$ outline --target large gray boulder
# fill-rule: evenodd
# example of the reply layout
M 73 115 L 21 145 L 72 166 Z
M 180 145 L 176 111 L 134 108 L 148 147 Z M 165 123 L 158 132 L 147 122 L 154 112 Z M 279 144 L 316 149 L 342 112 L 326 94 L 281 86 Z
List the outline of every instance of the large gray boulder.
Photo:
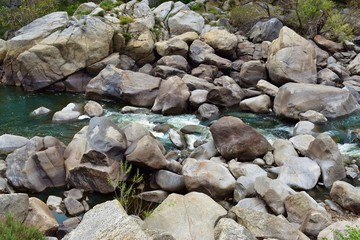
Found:
M 271 18 L 271 19 L 264 21 L 260 21 L 255 24 L 249 32 L 248 34 L 250 40 L 255 43 L 260 43 L 264 41 L 268 41 L 272 42 L 274 40 L 278 38 L 279 34 L 280 31 L 283 26 L 282 22 L 276 18 Z
M 233 207 L 230 212 L 235 214 L 237 222 L 249 230 L 256 237 L 261 239 L 272 238 L 283 240 L 295 239 L 300 240 L 310 240 L 303 233 L 293 226 L 285 219 L 267 213 L 251 210 L 253 209 L 245 209 L 237 207 Z
M 58 187 L 66 185 L 65 178 L 64 153 L 65 145 L 54 137 L 47 136 L 45 137 L 33 137 L 27 144 L 8 155 L 6 159 L 7 167 L 6 175 L 9 183 L 16 188 L 38 192 L 44 191 L 47 187 Z
M 350 63 L 347 68 L 350 72 L 351 74 L 355 75 L 359 75 L 360 73 L 360 54 L 358 54 L 355 59 L 353 59 Z
M 223 117 L 210 126 L 210 130 L 217 148 L 220 153 L 225 159 L 230 160 L 236 158 L 240 161 L 248 161 L 253 160 L 258 157 L 265 155 L 270 149 L 271 151 L 271 146 L 264 136 L 263 136 L 252 128 L 244 123 L 238 118 L 229 116 L 227 117 Z
M 119 69 L 111 65 L 109 65 L 104 69 L 94 78 L 90 81 L 86 88 L 86 96 L 93 99 L 105 98 L 124 101 L 136 106 L 148 107 L 153 105 L 158 93 L 158 89 L 160 85 L 161 79 L 153 77 L 147 74 Z
M 65 28 L 68 24 L 69 20 L 67 12 L 55 12 L 37 19 L 15 32 L 15 37 L 7 41 L 7 54 L 4 61 L 5 76 L 4 81 L 7 84 L 11 84 L 20 83 L 21 78 L 18 77 L 17 74 L 20 70 L 20 66 L 18 61 L 16 59 L 21 53 L 29 49 L 38 43 L 51 34 L 55 32 Z
M 104 193 L 114 192 L 117 178 L 120 170 L 119 167 L 119 162 L 124 159 L 124 153 L 127 147 L 127 141 L 124 133 L 115 124 L 105 117 L 95 117 L 90 120 L 89 125 L 80 130 L 74 137 L 67 147 L 65 151 L 67 178 L 69 184 L 77 188 Z
M 258 60 L 257 61 L 253 60 L 254 61 L 249 61 L 244 63 L 241 68 L 240 73 L 240 85 L 246 87 L 254 87 L 257 85 L 258 81 L 263 79 L 267 79 L 267 74 L 265 66 L 265 64 Z
M 283 139 L 276 139 L 273 143 L 272 145 L 274 149 L 273 153 L 274 159 L 275 162 L 277 166 L 282 166 L 286 160 L 292 157 L 298 157 L 298 155 L 292 144 L 289 140 Z
M 39 199 L 35 197 L 31 197 L 30 199 L 29 197 L 29 212 L 24 222 L 25 225 L 31 226 L 36 228 L 46 235 L 54 235 L 58 229 L 59 225 L 57 221 L 47 205 L 42 201 Z
M 10 214 L 16 219 L 21 222 L 23 222 L 27 216 L 29 211 L 29 197 L 27 194 L 23 193 L 15 193 L 11 194 L 0 194 L 0 220 L 3 220 L 6 215 Z
M 222 87 L 217 87 L 213 89 L 210 90 L 207 95 L 207 101 L 216 105 L 222 106 L 225 107 L 230 107 L 239 104 L 241 100 L 245 97 L 245 91 L 241 89 L 239 85 L 234 83 L 235 84 L 230 84 L 226 86 Z
M 57 31 L 46 38 L 36 45 L 19 55 L 16 60 L 19 64 L 20 70 L 17 74 L 24 88 L 29 91 L 42 89 L 74 73 L 79 70 L 88 66 L 108 56 L 114 31 L 112 27 L 95 17 L 87 17 L 61 31 Z
M 271 81 L 276 85 L 280 86 L 288 82 L 309 83 L 316 83 L 317 72 L 316 69 L 316 56 L 314 47 L 309 42 L 294 31 L 287 27 L 283 27 L 280 31 L 279 36 L 275 41 L 273 41 L 269 49 L 268 61 L 267 61 L 266 65 Z
M 201 240 L 214 240 L 214 228 L 215 224 L 219 218 L 227 213 L 227 211 L 212 199 L 203 193 L 192 192 L 185 195 L 172 194 L 161 203 L 148 218 L 145 219 L 144 228 L 157 228 L 171 233 L 175 239 L 180 240 L 194 239 Z
M 203 29 L 205 22 L 204 18 L 199 14 L 193 11 L 187 10 L 181 10 L 174 15 L 168 18 L 168 27 L 171 35 L 179 35 L 188 32 L 194 31 L 198 33 L 201 33 Z
M 316 137 L 314 141 L 311 142 L 307 151 L 307 156 L 316 161 L 321 169 L 322 176 L 322 180 L 326 188 L 330 188 L 335 181 L 340 180 L 346 177 L 344 163 L 342 154 L 341 154 L 337 145 L 328 134 L 321 134 Z
M 215 240 L 226 240 L 235 239 L 242 240 L 240 239 L 252 240 L 256 240 L 256 237 L 247 229 L 243 226 L 239 224 L 235 221 L 233 219 L 227 218 L 221 218 L 218 222 L 215 228 L 214 232 L 215 236 Z
M 212 47 L 218 55 L 225 57 L 230 57 L 230 58 L 235 54 L 238 40 L 236 36 L 235 35 L 230 33 L 226 30 L 215 29 L 208 32 L 203 35 L 204 42 Z
M 161 143 L 155 139 L 151 136 L 146 135 L 136 142 L 132 143 L 129 147 L 126 152 L 126 160 L 129 162 L 145 167 L 152 169 L 164 169 L 168 165 L 168 161 L 166 159 L 164 155 L 165 154 L 165 150 Z
M 331 224 L 331 216 L 327 212 L 324 207 L 319 204 L 310 196 L 305 192 L 300 192 L 293 195 L 287 197 L 285 201 L 285 206 L 287 214 L 287 218 L 289 222 L 296 223 L 301 225 L 300 230 L 306 234 L 315 237 L 319 234 L 319 232 Z
M 6 154 L 11 152 L 23 146 L 29 142 L 29 139 L 26 138 L 21 136 L 6 134 L 4 134 L 0 136 L 0 154 Z
M 319 165 L 315 161 L 310 159 L 306 157 L 299 157 L 289 156 L 289 158 L 285 161 L 283 166 L 281 167 L 278 179 L 294 189 L 298 189 L 309 190 L 313 188 L 317 183 L 321 173 Z
M 309 110 L 313 110 L 323 114 L 325 117 L 334 118 L 346 115 L 351 113 L 359 108 L 359 105 L 355 99 L 349 91 L 335 87 L 311 84 L 289 83 L 280 87 L 279 91 L 274 100 L 274 110 L 276 114 L 285 117 L 295 119 L 299 119 L 299 114 Z
M 210 196 L 215 199 L 222 199 L 228 197 L 232 195 L 235 187 L 235 179 L 230 172 L 226 167 L 219 163 L 207 160 L 203 160 L 187 159 L 183 168 L 182 173 L 184 177 L 184 181 L 187 189 L 190 191 L 195 191 L 202 192 Z
M 176 38 L 173 38 L 166 41 L 157 42 L 155 45 L 156 50 L 159 55 L 162 56 L 180 55 L 181 56 L 186 57 L 188 52 L 189 47 L 188 46 L 186 42 L 180 39 Z
M 148 1 L 127 1 L 126 4 L 121 4 L 119 7 L 118 5 L 119 15 L 123 15 L 132 17 L 133 18 L 135 23 L 140 23 L 145 25 L 148 29 L 152 29 L 155 25 L 155 17 L 149 5 Z
M 155 100 L 154 104 L 151 110 L 155 112 L 160 112 L 164 115 L 174 115 L 184 113 L 187 109 L 188 104 L 188 100 L 190 96 L 190 92 L 185 82 L 180 78 L 175 76 L 169 78 L 166 80 L 162 81 L 159 89 L 159 93 Z
M 285 209 L 284 202 L 287 197 L 295 193 L 296 192 L 284 183 L 277 179 L 273 180 L 267 177 L 258 177 L 255 181 L 254 187 L 256 191 L 263 199 L 275 214 L 283 214 L 285 213 Z
M 211 46 L 200 40 L 194 40 L 190 46 L 189 51 L 189 56 L 194 63 L 196 64 L 200 64 L 204 62 L 205 60 L 205 56 L 208 54 L 215 53 L 215 51 Z
M 357 188 L 348 183 L 341 181 L 336 181 L 333 185 L 330 192 L 330 197 L 337 203 L 344 208 L 353 212 L 356 214 L 360 214 L 360 189 Z
M 268 95 L 264 94 L 258 96 L 246 99 L 241 101 L 239 106 L 241 111 L 248 111 L 256 113 L 269 113 L 271 108 L 272 103 L 270 98 Z
M 138 223 L 133 217 L 128 216 L 125 210 L 117 200 L 113 200 L 100 204 L 96 205 L 95 207 L 85 214 L 81 222 L 76 229 L 69 234 L 63 239 L 72 240 L 87 240 L 89 239 L 98 240 L 131 239 L 136 240 L 150 240 L 150 237 L 147 236 Z M 111 224 L 109 223 L 109 219 L 111 219 Z

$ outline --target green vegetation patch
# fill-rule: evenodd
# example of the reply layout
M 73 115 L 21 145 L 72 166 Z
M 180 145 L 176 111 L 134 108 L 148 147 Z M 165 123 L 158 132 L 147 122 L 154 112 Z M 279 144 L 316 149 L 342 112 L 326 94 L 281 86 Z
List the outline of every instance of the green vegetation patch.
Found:
M 124 25 L 129 23 L 134 22 L 134 18 L 133 18 L 130 16 L 124 15 L 119 17 L 120 23 L 120 24 Z
M 44 240 L 46 239 L 44 235 L 38 230 L 36 228 L 27 226 L 15 219 L 10 215 L 7 215 L 4 221 L 0 221 L 0 239 L 5 240 Z

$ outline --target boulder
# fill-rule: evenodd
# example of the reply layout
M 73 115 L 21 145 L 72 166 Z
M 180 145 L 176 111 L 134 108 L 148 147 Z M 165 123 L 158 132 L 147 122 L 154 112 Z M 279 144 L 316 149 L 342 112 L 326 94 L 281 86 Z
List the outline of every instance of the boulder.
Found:
M 197 147 L 189 156 L 191 158 L 193 158 L 199 160 L 209 160 L 210 158 L 215 156 L 218 155 L 218 152 L 214 144 L 214 141 L 211 140 Z
M 161 58 L 157 61 L 157 65 L 163 65 L 171 67 L 187 72 L 189 69 L 190 68 L 186 58 L 180 55 L 173 55 L 173 54 L 170 56 L 165 56 Z M 187 51 L 186 49 L 186 53 L 187 55 Z
M 26 218 L 28 214 L 29 210 L 29 197 L 27 194 L 23 193 L 14 193 L 12 194 L 0 194 L 0 220 L 4 219 L 6 215 L 10 214 L 16 219 L 21 222 L 23 222 Z
M 315 124 L 309 121 L 300 121 L 294 126 L 293 131 L 293 136 L 302 135 L 308 135 L 317 136 L 318 134 Z
M 333 185 L 330 192 L 330 197 L 337 203 L 342 207 L 356 214 L 360 214 L 360 189 L 355 187 L 348 183 L 341 181 L 335 181 Z
M 264 94 L 265 95 L 262 95 L 246 99 L 241 101 L 239 107 L 240 105 L 240 110 L 244 111 L 248 111 L 256 113 L 269 113 L 271 109 L 271 100 L 269 96 Z
M 283 25 L 281 21 L 276 18 L 270 18 L 272 19 L 257 22 L 251 29 L 248 34 L 250 40 L 255 43 L 261 43 L 264 41 L 268 41 L 272 42 L 274 40 L 278 38 L 280 30 L 282 29 Z
M 310 40 L 309 39 L 310 44 L 314 47 L 316 55 L 316 63 L 318 67 L 325 68 L 327 65 L 328 64 L 327 61 L 329 57 L 330 56 L 328 52 L 323 50 L 320 48 L 318 46 L 314 41 Z
M 124 159 L 124 153 L 127 147 L 127 141 L 124 133 L 115 124 L 105 117 L 95 117 L 90 120 L 89 125 L 81 129 L 74 137 L 67 147 L 64 154 L 66 159 L 65 163 L 67 172 L 67 179 L 69 184 L 75 187 L 89 191 L 95 191 L 103 193 L 113 192 L 116 185 L 116 180 L 120 171 L 119 166 L 119 162 Z
M 122 128 L 121 129 L 124 133 L 126 137 L 127 142 L 127 146 L 129 146 L 133 143 L 136 142 L 145 136 L 151 136 L 151 134 L 148 129 L 146 129 L 144 125 L 135 122 L 131 122 Z
M 332 139 L 329 135 L 325 134 L 321 134 L 316 137 L 314 141 L 311 142 L 307 151 L 307 155 L 312 159 L 316 160 L 321 169 L 322 176 L 322 180 L 326 188 L 330 188 L 335 181 L 340 180 L 346 177 L 345 169 L 344 164 L 343 158 L 336 143 Z
M 84 191 L 80 189 L 73 188 L 69 190 L 64 192 L 64 196 L 67 198 L 72 198 L 77 200 L 81 200 L 84 196 Z
M 237 43 L 237 37 L 233 34 L 230 33 L 226 30 L 215 29 L 206 33 L 202 36 L 205 43 L 211 46 L 215 51 L 218 55 L 228 58 L 232 58 L 236 51 Z
M 219 109 L 216 105 L 205 103 L 204 103 L 200 105 L 196 113 L 197 116 L 200 120 L 205 121 L 203 120 L 208 120 L 216 118 L 218 115 L 219 117 Z
M 191 74 L 193 76 L 201 78 L 206 80 L 209 82 L 213 82 L 218 73 L 218 69 L 216 66 L 210 65 L 201 64 L 197 67 L 192 69 Z
M 188 239 L 207 240 L 214 240 L 214 227 L 217 220 L 222 216 L 226 214 L 226 210 L 208 196 L 202 193 L 192 192 L 185 195 L 172 194 L 161 203 L 148 218 L 145 219 L 144 228 L 157 228 L 171 233 L 175 239 L 182 240 Z
M 317 183 L 321 173 L 319 165 L 315 161 L 310 159 L 306 157 L 295 157 L 289 156 L 280 169 L 280 173 L 279 174 L 278 179 L 294 189 L 298 189 L 309 190 L 315 187 Z
M 78 118 L 81 114 L 77 109 L 77 104 L 73 103 L 69 103 L 68 105 L 59 111 L 55 112 L 52 119 L 53 122 L 61 123 L 74 121 L 78 119 Z
M 91 76 L 95 76 L 99 74 L 106 66 L 110 64 L 116 66 L 119 64 L 120 64 L 120 54 L 117 52 L 114 53 L 99 61 L 91 65 L 86 68 L 86 72 L 90 74 Z
M 334 118 L 346 115 L 351 113 L 359 108 L 359 105 L 355 99 L 349 91 L 335 87 L 319 85 L 294 83 L 288 83 L 281 87 L 274 101 L 274 110 L 276 114 L 287 118 L 298 119 L 300 114 L 309 110 L 313 110 L 318 112 L 329 118 Z
M 47 199 L 46 204 L 49 208 L 49 209 L 54 210 L 58 213 L 62 213 L 62 209 L 61 211 L 60 207 L 62 203 L 62 199 L 63 198 L 52 195 L 49 195 Z
M 7 44 L 5 40 L 1 39 L 0 40 L 0 64 L 2 64 L 7 52 Z
M 303 233 L 293 226 L 285 219 L 266 213 L 252 210 L 253 209 L 245 209 L 237 207 L 233 207 L 230 212 L 235 214 L 237 222 L 249 230 L 256 237 L 262 239 L 271 238 L 275 238 L 279 240 L 287 240 L 291 239 L 304 240 L 310 240 Z
M 217 87 L 213 89 L 209 90 L 208 94 L 207 95 L 207 101 L 216 105 L 226 107 L 230 107 L 239 104 L 241 100 L 245 97 L 245 91 L 240 88 L 238 84 L 234 83 L 236 84 L 231 84 L 227 86 L 223 87 Z
M 169 136 L 170 140 L 175 147 L 179 148 L 177 149 L 182 149 L 186 148 L 187 144 L 186 141 L 186 137 L 182 132 L 173 130 L 174 129 L 170 129 L 169 132 Z
M 92 78 L 91 76 L 82 70 L 79 71 L 67 77 L 65 81 L 63 81 L 63 82 L 66 92 L 85 93 L 86 86 Z
M 0 136 L 0 154 L 5 154 L 10 153 L 19 148 L 25 145 L 29 142 L 29 139 L 28 139 L 24 137 L 15 135 L 8 134 L 4 134 Z
M 171 35 L 179 35 L 184 33 L 193 31 L 199 33 L 201 33 L 203 29 L 205 21 L 203 17 L 199 14 L 193 11 L 187 10 L 181 10 L 174 15 L 169 17 L 168 20 L 168 24 L 169 30 Z
M 163 79 L 166 79 L 172 76 L 176 76 L 181 78 L 182 77 L 186 74 L 185 72 L 176 68 L 171 67 L 167 66 L 159 65 L 160 66 L 156 66 L 152 71 L 152 75 L 156 77 L 159 77 Z
M 163 190 L 153 190 L 151 191 L 140 192 L 142 193 L 138 194 L 138 197 L 142 200 L 153 203 L 159 203 L 159 204 L 165 200 L 169 195 L 169 193 Z
M 196 90 L 206 90 L 208 91 L 215 88 L 215 86 L 207 81 L 203 79 L 186 74 L 187 75 L 184 75 L 182 79 L 186 84 L 191 91 Z
M 266 204 L 261 198 L 255 197 L 253 198 L 246 198 L 239 201 L 236 205 L 236 207 L 240 208 L 251 209 L 255 211 L 258 211 L 267 213 L 268 212 Z
M 266 154 L 271 148 L 271 146 L 265 138 L 251 127 L 247 125 L 237 118 L 229 116 L 230 117 L 223 117 L 210 126 L 210 130 L 217 148 L 220 153 L 225 159 L 230 160 L 236 158 L 240 161 L 249 161 L 262 156 Z
M 285 199 L 285 206 L 287 214 L 287 218 L 289 222 L 296 223 L 301 225 L 300 230 L 306 234 L 315 237 L 319 234 L 319 232 L 331 224 L 331 216 L 327 212 L 324 207 L 320 206 L 314 199 L 305 192 L 300 192 L 293 195 L 289 196 Z
M 156 50 L 159 55 L 162 56 L 179 55 L 185 57 L 187 56 L 188 50 L 189 48 L 186 42 L 182 40 L 176 38 L 172 38 L 172 39 L 166 41 L 158 42 L 155 45 Z
M 168 16 L 169 12 L 174 8 L 174 2 L 172 1 L 166 1 L 168 2 L 164 2 L 159 5 L 154 9 L 153 8 L 153 12 L 155 16 L 155 18 L 161 22 L 161 23 L 165 21 L 165 20 Z
M 305 156 L 307 152 L 307 150 L 311 142 L 315 139 L 313 136 L 309 135 L 301 134 L 303 135 L 297 135 L 289 139 L 289 140 L 293 145 L 296 150 L 302 155 Z
M 144 232 L 141 228 L 137 221 L 133 218 L 129 216 L 121 205 L 117 200 L 113 200 L 97 205 L 85 214 L 81 222 L 66 238 L 68 240 L 85 240 L 89 239 L 98 240 L 126 239 L 141 240 L 151 240 Z M 109 219 L 111 219 L 111 224 L 109 224 Z
M 140 23 L 144 25 L 149 29 L 150 29 L 154 28 L 155 24 L 155 17 L 149 5 L 148 1 L 127 1 L 126 4 L 121 4 L 119 7 L 118 5 L 119 15 L 124 15 L 132 17 L 134 19 L 134 23 Z
M 151 110 L 155 112 L 162 112 L 163 115 L 174 115 L 183 113 L 187 110 L 188 102 L 190 95 L 189 89 L 185 83 L 181 78 L 175 76 L 169 78 L 166 80 L 162 81 L 159 90 L 159 92 L 156 98 L 153 106 Z
M 4 60 L 4 68 L 5 70 L 4 83 L 14 85 L 15 83 L 19 84 L 21 80 L 17 74 L 20 70 L 20 66 L 18 61 L 16 60 L 19 55 L 23 52 L 29 49 L 53 33 L 60 30 L 65 28 L 68 25 L 69 19 L 67 12 L 54 12 L 37 19 L 15 32 L 15 36 L 7 41 L 7 54 Z
M 295 191 L 285 184 L 279 180 L 278 179 L 274 180 L 271 179 L 267 177 L 258 177 L 255 181 L 254 187 L 256 191 L 263 199 L 275 214 L 283 214 L 285 213 L 285 209 L 284 202 L 287 197 L 295 193 Z
M 329 226 L 321 231 L 318 236 L 317 239 L 320 240 L 326 239 L 331 240 L 336 240 L 337 238 L 335 232 L 337 232 L 344 235 L 348 231 L 349 227 L 353 228 L 358 229 L 360 228 L 360 220 L 358 217 L 358 219 L 351 221 L 349 220 L 337 221 L 333 223 Z
M 34 227 L 42 232 L 42 233 L 46 235 L 50 235 L 50 236 L 55 234 L 59 226 L 58 222 L 57 221 L 46 204 L 39 199 L 34 197 L 30 197 L 32 198 L 29 198 L 29 212 L 23 224 Z
M 147 107 L 152 106 L 158 93 L 158 89 L 160 85 L 161 79 L 142 73 L 119 69 L 109 64 L 105 69 L 100 72 L 99 75 L 92 79 L 86 87 L 86 97 L 93 99 L 105 98 L 124 101 L 136 106 Z
M 335 86 L 340 83 L 342 82 L 342 81 L 338 75 L 331 70 L 327 68 L 325 68 L 321 70 L 317 73 L 317 82 L 320 84 L 330 86 Z
M 19 55 L 16 60 L 19 64 L 20 70 L 17 74 L 21 81 L 24 88 L 29 91 L 41 89 L 50 85 L 65 77 L 106 57 L 109 53 L 114 30 L 111 26 L 105 23 L 98 18 L 89 16 L 78 21 L 78 22 L 61 31 L 57 31 L 46 38 L 36 45 Z M 73 44 L 68 44 L 70 42 Z
M 256 85 L 256 88 L 263 93 L 268 95 L 272 97 L 275 97 L 277 95 L 279 88 L 272 84 L 262 79 L 263 80 L 259 80 Z
M 234 219 L 226 218 L 221 218 L 216 225 L 214 232 L 215 240 L 224 240 L 237 239 L 256 240 L 256 237 L 247 229 L 233 220 Z
M 154 51 L 153 52 L 155 42 L 153 34 L 144 24 L 138 22 L 134 22 L 129 24 L 129 28 L 125 35 L 131 36 L 130 40 L 126 44 L 124 53 L 129 56 L 130 56 L 135 60 L 138 65 L 143 65 L 147 63 L 151 63 L 155 60 Z
M 191 91 L 191 94 L 189 98 L 190 105 L 193 107 L 198 107 L 202 104 L 206 102 L 207 98 L 208 91 L 206 90 L 195 90 Z
M 84 108 L 84 112 L 91 117 L 98 116 L 98 117 L 102 115 L 104 111 L 101 105 L 98 103 L 94 101 L 89 101 L 85 104 Z
M 267 74 L 265 66 L 265 64 L 258 60 L 255 61 L 249 61 L 244 63 L 241 68 L 240 73 L 240 85 L 244 87 L 255 87 L 260 79 L 267 79 Z
M 210 65 L 214 65 L 215 66 L 220 70 L 225 73 L 229 73 L 231 71 L 232 67 L 232 62 L 229 60 L 225 58 L 223 58 L 217 55 L 212 53 L 209 53 L 204 55 L 204 59 L 203 63 Z
M 77 200 L 73 198 L 69 197 L 68 197 L 64 199 L 64 203 L 66 210 L 69 215 L 74 216 L 78 215 L 83 212 L 85 211 L 85 209 L 83 205 Z
M 144 136 L 138 141 L 131 144 L 128 148 L 125 154 L 128 162 L 132 163 L 152 169 L 162 169 L 166 167 L 168 163 L 164 155 L 165 150 L 161 143 L 157 141 L 157 140 L 150 136 Z
M 205 43 L 200 40 L 194 40 L 190 46 L 189 51 L 189 55 L 192 61 L 196 64 L 200 64 L 204 62 L 205 61 L 205 57 L 207 54 L 214 53 L 215 51 L 212 47 Z
M 163 189 L 163 190 L 171 192 L 182 192 L 186 189 L 183 175 L 179 175 L 175 173 L 168 171 L 164 170 L 160 170 L 156 173 L 155 178 L 156 183 Z
M 280 86 L 288 82 L 307 83 L 316 83 L 316 56 L 314 47 L 305 39 L 289 28 L 284 26 L 280 31 L 279 36 L 275 41 L 273 41 L 269 49 L 268 61 L 267 61 L 266 65 L 271 81 L 276 85 Z
M 51 113 L 51 110 L 45 107 L 40 107 L 34 110 L 29 114 L 32 116 L 36 116 L 48 114 L 50 111 Z
M 27 144 L 8 155 L 6 159 L 7 165 L 7 170 L 6 174 L 9 183 L 16 188 L 38 192 L 44 191 L 47 187 L 58 187 L 66 185 L 65 178 L 64 155 L 65 145 L 55 138 L 50 136 L 45 137 L 33 137 Z
M 231 196 L 234 190 L 235 186 L 235 180 L 228 169 L 221 164 L 212 161 L 204 160 L 187 159 L 183 168 L 182 172 L 184 179 L 185 184 L 188 191 L 195 191 L 202 192 L 210 196 L 215 199 L 222 199 Z
M 289 140 L 281 139 L 276 139 L 273 143 L 272 145 L 274 149 L 273 153 L 274 157 L 274 160 L 277 166 L 282 166 L 287 159 L 291 157 L 298 157 L 298 155 L 292 144 Z
M 350 63 L 347 68 L 350 72 L 351 74 L 355 75 L 359 75 L 360 73 L 360 54 L 358 54 L 355 59 L 353 59 Z
M 341 43 L 337 43 L 327 39 L 324 37 L 320 35 L 316 35 L 314 38 L 314 40 L 318 46 L 319 46 L 325 50 L 331 53 L 341 52 L 343 50 L 343 46 Z

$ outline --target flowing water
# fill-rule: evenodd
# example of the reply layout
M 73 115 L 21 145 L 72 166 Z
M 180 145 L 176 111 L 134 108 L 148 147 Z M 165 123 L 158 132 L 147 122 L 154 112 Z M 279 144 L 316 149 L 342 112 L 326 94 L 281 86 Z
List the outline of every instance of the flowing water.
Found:
M 55 137 L 67 144 L 70 142 L 75 133 L 88 123 L 88 119 L 69 123 L 52 123 L 51 119 L 53 114 L 61 109 L 71 102 L 84 105 L 86 101 L 83 94 L 53 93 L 26 93 L 21 88 L 0 86 L 0 135 L 5 134 L 12 134 L 24 136 L 30 138 L 34 136 L 45 136 L 50 135 Z M 142 124 L 154 134 L 165 146 L 168 151 L 173 148 L 167 134 L 152 131 L 153 127 L 159 124 L 171 124 L 175 129 L 179 129 L 186 125 L 197 125 L 208 126 L 212 121 L 199 121 L 193 114 L 185 114 L 177 116 L 164 116 L 157 114 L 121 114 L 120 110 L 123 105 L 111 102 L 101 102 L 105 110 L 105 115 L 114 121 L 120 128 L 131 122 L 136 122 Z M 295 122 L 287 121 L 278 118 L 273 114 L 267 114 L 265 115 L 239 112 L 235 110 L 227 110 L 222 113 L 222 116 L 229 115 L 238 117 L 261 133 L 270 141 L 279 138 L 290 138 Z M 355 136 L 352 131 L 360 128 L 360 113 L 355 113 L 350 116 L 336 119 L 330 121 L 325 125 L 319 127 L 319 131 L 327 131 L 338 142 L 340 150 L 345 154 L 358 160 L 360 159 L 360 148 L 355 142 Z M 197 139 L 202 140 L 212 138 L 208 129 L 204 127 L 201 135 L 192 135 L 188 136 L 188 142 L 193 142 Z M 34 117 L 30 115 L 33 110 L 42 106 L 52 109 L 48 115 Z M 50 194 L 61 196 L 63 189 L 58 190 L 50 189 L 36 196 L 46 201 L 46 197 Z M 107 196 L 91 195 L 90 200 L 90 206 L 112 197 Z M 67 217 L 63 215 L 55 214 L 59 222 Z

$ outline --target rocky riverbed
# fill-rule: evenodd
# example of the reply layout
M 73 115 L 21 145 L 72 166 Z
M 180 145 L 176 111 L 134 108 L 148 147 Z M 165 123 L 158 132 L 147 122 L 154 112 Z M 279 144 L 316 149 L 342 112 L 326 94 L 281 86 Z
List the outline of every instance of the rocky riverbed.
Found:
M 0 42 L 0 62 L 4 71 L 1 83 L 18 87 L 0 87 L 2 120 L 0 134 L 0 216 L 10 213 L 26 224 L 35 226 L 48 236 L 66 239 L 290 239 L 334 239 L 333 229 L 344 231 L 348 225 L 360 228 L 359 149 L 357 142 L 359 137 L 360 45 L 357 41 L 338 44 L 319 35 L 312 40 L 305 39 L 275 18 L 260 21 L 246 34 L 235 31 L 226 20 L 222 27 L 210 25 L 208 18 L 180 2 L 166 2 L 151 10 L 145 1 L 134 0 L 106 12 L 94 3 L 83 3 L 71 18 L 64 12 L 56 12 L 36 20 L 16 32 L 13 38 Z M 108 196 L 119 192 L 119 181 L 132 187 L 137 168 L 143 178 L 136 193 L 141 200 L 159 205 L 144 216 L 116 200 L 91 205 L 92 193 Z M 62 192 L 39 199 L 40 194 L 60 187 Z M 70 217 L 59 223 L 54 217 L 55 212 Z M 122 16 L 130 16 L 132 21 L 125 23 L 118 19 Z M 76 14 L 87 10 L 89 15 Z

